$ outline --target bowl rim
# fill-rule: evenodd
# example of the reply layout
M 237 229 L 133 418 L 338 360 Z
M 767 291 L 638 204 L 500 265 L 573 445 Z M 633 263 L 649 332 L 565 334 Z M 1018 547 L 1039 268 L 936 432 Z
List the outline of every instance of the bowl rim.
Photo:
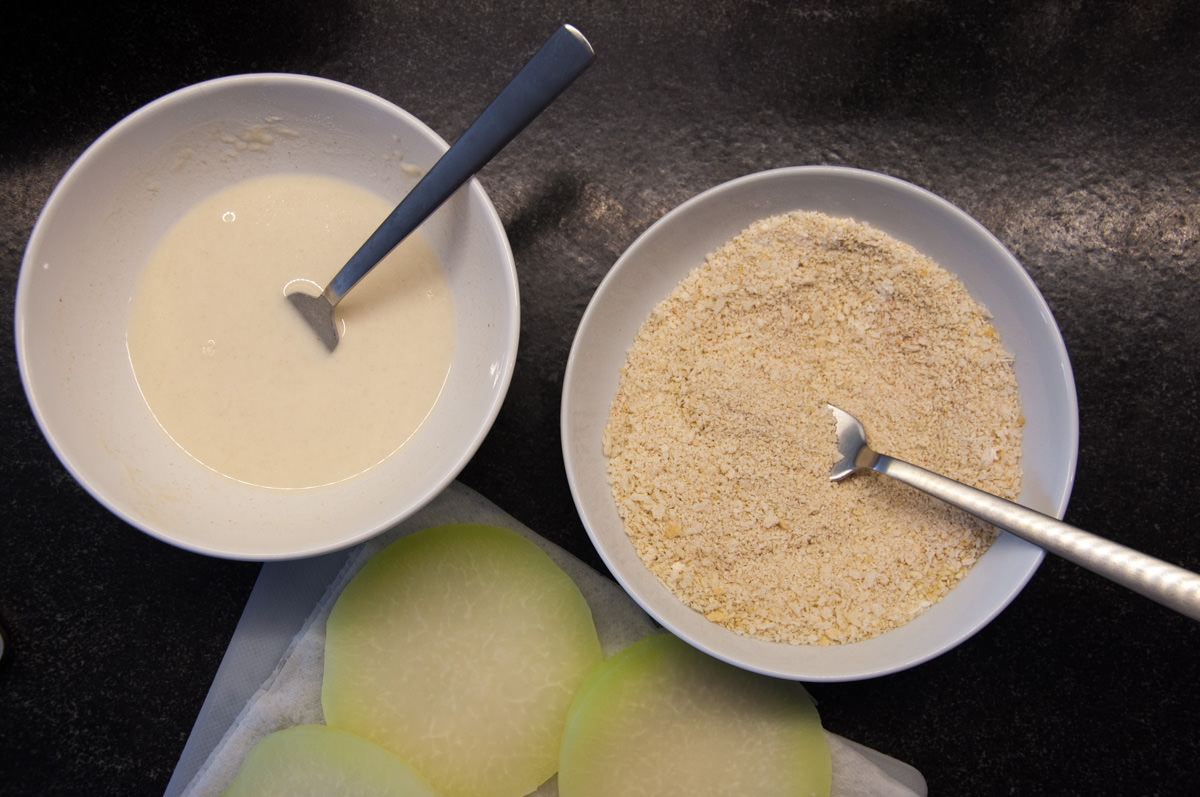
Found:
M 1003 548 L 1015 568 L 1010 587 L 986 614 L 964 625 L 940 644 L 880 665 L 841 670 L 797 664 L 788 659 L 786 643 L 749 642 L 750 654 L 732 632 L 704 621 L 661 585 L 648 584 L 647 576 L 657 584 L 657 579 L 640 562 L 624 535 L 604 534 L 588 505 L 590 490 L 582 481 L 585 475 L 595 478 L 594 471 L 582 472 L 580 448 L 590 444 L 577 439 L 576 386 L 584 369 L 592 367 L 584 350 L 611 294 L 625 272 L 670 229 L 707 206 L 721 202 L 727 194 L 747 191 L 771 182 L 828 179 L 871 185 L 930 206 L 992 249 L 991 255 L 1006 260 L 1025 295 L 1034 300 L 1052 336 L 1053 356 L 1061 365 L 1062 433 L 1067 448 L 1065 466 L 1041 510 L 1063 517 L 1073 487 L 1078 455 L 1078 402 L 1068 354 L 1049 307 L 1027 271 L 994 235 L 968 214 L 945 199 L 910 182 L 878 172 L 843 166 L 806 165 L 781 167 L 747 174 L 708 188 L 665 213 L 636 238 L 603 277 L 582 315 L 567 361 L 560 417 L 560 433 L 569 487 L 581 521 L 600 558 L 623 589 L 662 626 L 704 652 L 742 668 L 777 677 L 814 682 L 839 682 L 868 679 L 902 671 L 941 655 L 974 635 L 1005 609 L 1030 580 L 1044 557 L 1043 550 L 1003 532 L 993 549 Z M 883 634 L 863 641 L 821 650 L 862 646 L 863 650 L 878 648 Z M 705 624 L 719 630 L 710 636 L 696 629 Z M 787 211 L 771 208 L 756 219 Z M 801 208 L 802 194 L 793 209 L 822 210 L 818 207 Z M 626 351 L 633 341 L 632 334 L 622 341 Z M 599 437 L 589 443 L 599 449 Z M 612 500 L 607 482 L 602 486 Z M 653 297 L 654 305 L 666 296 Z M 873 223 L 869 216 L 857 220 Z
M 498 270 L 506 297 L 502 313 L 512 322 L 492 332 L 502 337 L 503 358 L 490 370 L 489 395 L 485 413 L 471 422 L 474 430 L 448 468 L 385 518 L 325 542 L 275 551 L 243 551 L 196 541 L 181 540 L 143 520 L 124 507 L 121 500 L 96 487 L 43 408 L 34 382 L 26 327 L 33 281 L 29 276 L 39 268 L 36 258 L 75 183 L 92 169 L 118 141 L 167 110 L 228 89 L 314 88 L 382 109 L 444 152 L 450 147 L 438 133 L 406 109 L 365 89 L 329 78 L 289 72 L 254 72 L 215 77 L 175 89 L 142 105 L 118 120 L 89 144 L 59 178 L 39 212 L 24 250 L 15 292 L 13 326 L 16 357 L 25 398 L 44 439 L 64 468 L 89 495 L 119 519 L 148 535 L 176 547 L 196 553 L 233 560 L 266 561 L 309 557 L 349 548 L 386 530 L 415 512 L 441 493 L 461 472 L 487 437 L 502 407 L 515 370 L 520 332 L 520 298 L 514 256 L 501 218 L 479 180 L 473 176 L 456 195 L 469 196 L 474 213 L 479 214 L 497 245 Z

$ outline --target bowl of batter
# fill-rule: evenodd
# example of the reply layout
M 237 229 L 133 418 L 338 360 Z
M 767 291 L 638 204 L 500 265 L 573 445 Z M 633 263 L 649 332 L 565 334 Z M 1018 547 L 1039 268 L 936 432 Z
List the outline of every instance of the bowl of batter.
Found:
M 1026 271 L 992 234 L 949 202 L 905 181 L 863 170 L 810 165 L 750 174 L 701 193 L 657 221 L 622 255 L 599 286 L 582 319 L 568 361 L 562 401 L 562 446 L 571 491 L 587 532 L 614 577 L 662 625 L 704 651 L 749 670 L 806 681 L 842 681 L 876 677 L 920 664 L 958 645 L 988 623 L 1018 594 L 1041 562 L 1043 551 L 871 472 L 834 484 L 827 478 L 837 456 L 831 402 L 863 418 L 876 448 L 1061 518 L 1073 483 L 1078 440 L 1077 406 L 1069 359 L 1051 312 Z
M 340 345 L 328 353 L 284 297 L 292 290 L 318 291 L 448 146 L 413 115 L 379 97 L 334 81 L 298 75 L 256 74 L 222 78 L 176 91 L 131 114 L 98 139 L 64 175 L 40 215 L 25 253 L 17 289 L 15 329 L 19 365 L 30 406 L 51 447 L 73 476 L 99 501 L 130 524 L 171 544 L 212 556 L 256 560 L 310 556 L 354 545 L 396 524 L 437 495 L 462 469 L 484 439 L 502 405 L 515 361 L 519 323 L 518 293 L 512 252 L 495 209 L 476 180 L 464 187 L 384 260 L 339 304 Z

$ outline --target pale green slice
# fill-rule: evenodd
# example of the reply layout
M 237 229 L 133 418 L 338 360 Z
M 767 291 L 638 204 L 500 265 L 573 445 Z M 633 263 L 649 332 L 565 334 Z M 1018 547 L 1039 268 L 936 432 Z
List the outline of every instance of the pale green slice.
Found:
M 350 797 L 438 797 L 436 793 L 425 779 L 400 758 L 361 737 L 321 725 L 302 725 L 267 734 L 248 753 L 223 797 L 328 797 L 335 794 Z
M 641 795 L 695 797 L 726 795 L 731 797 L 828 796 L 831 785 L 830 754 L 815 706 L 800 684 L 750 673 L 707 656 L 669 634 L 658 634 L 639 641 L 597 667 L 579 690 L 571 707 L 561 749 L 558 786 L 561 797 L 637 797 Z
M 586 675 L 601 659 L 600 646 L 589 607 L 573 581 L 536 545 L 512 531 L 491 526 L 462 524 L 425 529 L 400 539 L 370 559 L 343 590 L 328 619 L 322 701 L 327 724 L 361 734 L 410 762 L 448 797 L 522 797 L 555 773 L 561 736 L 571 699 Z

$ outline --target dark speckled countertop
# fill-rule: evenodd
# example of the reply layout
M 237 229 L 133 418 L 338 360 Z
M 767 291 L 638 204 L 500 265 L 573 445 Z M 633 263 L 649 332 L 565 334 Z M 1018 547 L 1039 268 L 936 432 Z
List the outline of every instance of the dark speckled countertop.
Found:
M 523 321 L 519 362 L 500 419 L 460 479 L 527 524 L 599 568 L 568 494 L 557 431 L 562 376 L 574 329 L 595 287 L 623 249 L 661 214 L 697 192 L 739 175 L 788 164 L 840 164 L 891 173 L 948 198 L 993 231 L 1029 270 L 1057 318 L 1072 360 L 1079 397 L 1081 451 L 1067 521 L 1193 569 L 1200 569 L 1200 394 L 1200 7 L 1190 0 L 1123 2 L 784 2 L 692 0 L 470 2 L 357 0 L 291 3 L 114 1 L 61 13 L 54 2 L 22 3 L 5 11 L 0 52 L 0 291 L 10 313 L 22 254 L 39 210 L 57 181 L 91 141 L 129 112 L 169 91 L 206 78 L 251 71 L 297 71 L 347 81 L 402 105 L 452 141 L 552 28 L 569 21 L 588 35 L 599 55 L 591 70 L 480 175 L 508 230 L 521 279 Z M 2 359 L 4 531 L 0 534 L 0 618 L 11 646 L 0 667 L 0 794 L 160 794 L 168 782 L 259 569 L 255 564 L 208 559 L 152 541 L 105 512 L 68 476 L 40 435 L 20 386 L 10 328 Z M 881 680 L 813 686 L 828 728 L 918 766 L 935 794 L 1200 794 L 1200 631 L 1197 624 L 1052 557 L 1008 610 L 975 637 L 935 661 Z

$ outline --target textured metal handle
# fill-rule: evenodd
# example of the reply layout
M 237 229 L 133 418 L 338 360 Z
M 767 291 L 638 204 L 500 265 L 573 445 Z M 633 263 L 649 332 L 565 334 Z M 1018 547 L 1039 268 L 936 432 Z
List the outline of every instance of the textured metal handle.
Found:
M 375 265 L 404 239 L 506 145 L 582 73 L 594 58 L 593 49 L 581 33 L 569 24 L 558 29 L 447 152 L 443 155 L 342 268 L 324 290 L 325 297 L 334 305 Z
M 1051 517 L 908 463 L 880 454 L 871 468 L 949 503 L 1043 548 L 1192 618 L 1200 621 L 1200 575 L 1077 528 Z

